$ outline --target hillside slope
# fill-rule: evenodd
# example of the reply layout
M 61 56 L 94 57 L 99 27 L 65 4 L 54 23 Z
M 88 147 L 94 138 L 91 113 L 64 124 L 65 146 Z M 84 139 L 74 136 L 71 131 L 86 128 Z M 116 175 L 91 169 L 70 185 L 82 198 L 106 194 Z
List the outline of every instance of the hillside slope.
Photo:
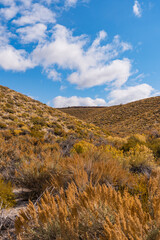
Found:
M 65 108 L 59 109 L 62 111 L 83 120 L 89 123 L 92 123 L 100 127 L 106 128 L 112 133 L 117 135 L 124 136 L 129 135 L 135 133 L 147 133 L 154 130 L 160 130 L 160 97 L 153 97 L 151 98 L 145 99 L 123 105 L 119 105 L 110 107 L 77 107 Z
M 100 128 L 92 124 L 84 122 L 30 98 L 0 85 L 0 212 L 0 239 L 5 240 L 11 239 L 16 240 L 20 239 L 39 240 L 60 239 L 64 240 L 81 239 L 95 240 L 102 239 L 160 239 L 160 166 L 160 135 L 156 134 L 146 136 L 138 134 L 124 138 L 109 136 Z M 89 108 L 90 112 L 86 111 L 87 118 L 99 115 L 104 115 L 105 108 Z M 116 113 L 120 111 L 121 107 L 114 107 Z M 79 113 L 83 114 L 81 107 Z
M 25 135 L 30 135 L 36 138 L 46 138 L 50 135 L 59 141 L 70 136 L 74 136 L 74 138 L 82 138 L 86 139 L 90 138 L 91 131 L 93 134 L 94 132 L 95 140 L 101 137 L 105 137 L 105 133 L 103 132 L 97 127 L 92 124 L 88 124 L 56 109 L 47 106 L 22 94 L 16 92 L 6 87 L 0 86 L 0 131 L 10 131 L 7 133 L 14 136 Z

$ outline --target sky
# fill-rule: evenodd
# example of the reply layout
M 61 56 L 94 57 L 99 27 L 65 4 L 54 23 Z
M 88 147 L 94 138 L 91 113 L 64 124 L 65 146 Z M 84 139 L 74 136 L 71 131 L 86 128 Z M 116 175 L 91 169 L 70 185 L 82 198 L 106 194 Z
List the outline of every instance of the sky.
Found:
M 6 86 L 42 102 L 54 107 L 83 106 L 109 106 L 122 104 L 154 96 L 160 95 L 160 25 L 160 0 L 49 0 L 0 0 L 0 85 Z

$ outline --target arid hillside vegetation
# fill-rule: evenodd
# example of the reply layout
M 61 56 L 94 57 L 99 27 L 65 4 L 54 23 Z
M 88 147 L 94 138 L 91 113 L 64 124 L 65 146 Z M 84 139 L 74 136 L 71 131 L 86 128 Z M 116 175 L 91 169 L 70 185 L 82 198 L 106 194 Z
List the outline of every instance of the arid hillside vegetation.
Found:
M 4 240 L 160 240 L 160 132 L 155 129 L 145 134 L 136 133 L 122 137 L 113 136 L 92 124 L 84 122 L 23 95 L 1 86 L 0 91 L 0 182 L 0 237 Z M 28 202 L 21 209 L 18 202 L 24 200 Z M 17 201 L 16 192 L 20 193 L 21 200 Z M 7 216 L 8 212 L 15 212 L 15 213 Z M 20 211 L 15 211 L 19 206 Z M 21 189 L 25 189 L 22 194 Z
M 154 130 L 160 130 L 160 97 L 154 97 L 130 103 L 126 104 L 109 107 L 75 107 L 65 108 L 59 109 L 62 111 L 83 120 L 89 123 L 92 123 L 104 129 L 106 129 L 111 133 L 115 135 L 124 136 L 131 134 L 137 133 L 146 134 Z

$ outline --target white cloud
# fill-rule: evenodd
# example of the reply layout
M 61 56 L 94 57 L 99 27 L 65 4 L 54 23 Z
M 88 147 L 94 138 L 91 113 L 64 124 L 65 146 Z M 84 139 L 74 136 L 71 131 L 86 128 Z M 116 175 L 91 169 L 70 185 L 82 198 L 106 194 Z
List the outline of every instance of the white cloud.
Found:
M 17 15 L 19 8 L 18 10 L 18 6 L 17 8 L 14 4 L 9 7 L 3 8 L 0 9 L 0 13 L 5 19 L 9 20 L 16 16 L 16 13 Z
M 78 2 L 80 2 L 85 3 L 89 1 L 90 0 L 65 0 L 65 6 L 66 8 L 75 7 Z
M 5 70 L 22 71 L 24 71 L 29 68 L 33 68 L 35 66 L 28 57 L 26 52 L 24 51 L 26 50 L 17 50 L 13 47 L 9 45 L 4 46 L 0 47 L 0 67 L 1 67 Z
M 125 83 L 130 75 L 131 64 L 129 60 L 130 59 L 125 59 L 121 60 L 115 60 L 110 63 L 111 64 L 89 68 L 85 71 L 79 72 L 81 73 L 75 72 L 70 75 L 68 79 L 70 83 L 75 84 L 76 84 L 81 88 L 88 88 L 113 82 L 113 85 L 119 87 Z
M 26 9 L 21 12 L 22 16 L 17 19 L 13 20 L 13 23 L 18 24 L 16 25 L 23 26 L 28 24 L 43 23 L 55 23 L 55 13 L 51 11 L 51 10 L 40 4 L 36 3 L 34 4 L 32 4 L 30 9 L 28 10 L 26 10 Z
M 142 16 L 142 11 L 140 3 L 136 0 L 135 0 L 133 8 L 133 14 L 134 12 L 135 16 L 140 17 Z
M 154 93 L 154 89 L 149 85 L 144 83 L 136 86 L 130 87 L 125 88 L 127 89 L 118 89 L 111 91 L 110 95 L 109 93 L 109 98 L 110 100 L 107 105 L 116 105 L 123 104 L 134 101 L 142 99 L 151 97 Z
M 17 33 L 21 34 L 20 35 L 20 38 L 23 43 L 32 43 L 37 41 L 41 42 L 42 41 L 46 38 L 46 33 L 45 33 L 47 29 L 47 27 L 43 24 L 39 23 L 32 26 L 29 26 L 17 29 Z
M 59 73 L 54 69 L 50 70 L 50 69 L 47 70 L 48 78 L 49 78 L 53 80 L 54 81 L 60 81 L 61 79 L 61 74 Z
M 46 69 L 52 67 L 54 70 L 54 66 L 57 65 L 62 68 L 71 70 L 72 72 L 68 77 L 69 82 L 76 85 L 81 88 L 87 88 L 112 82 L 115 86 L 120 86 L 125 83 L 130 75 L 131 64 L 129 59 L 125 59 L 120 60 L 115 58 L 121 53 L 132 48 L 130 45 L 120 40 L 119 36 L 116 36 L 111 44 L 101 45 L 101 41 L 106 39 L 107 34 L 103 31 L 101 31 L 91 46 L 87 49 L 84 49 L 88 39 L 84 35 L 76 37 L 73 36 L 72 31 L 70 31 L 65 27 L 60 25 L 56 25 L 54 29 L 53 40 L 44 44 L 39 45 L 33 52 L 32 57 L 36 64 L 40 64 Z
M 5 46 L 7 43 L 8 45 L 9 39 L 12 35 L 6 28 L 5 26 L 0 25 L 0 46 Z
M 78 106 L 105 106 L 106 104 L 105 100 L 100 98 L 93 99 L 89 97 L 84 98 L 80 97 L 74 96 L 68 98 L 66 97 L 58 96 L 48 103 L 50 105 L 52 105 L 57 108 L 65 107 Z
M 65 6 L 70 7 L 71 7 L 75 6 L 78 0 L 66 0 L 65 2 Z
M 4 5 L 4 6 L 8 6 L 13 5 L 15 1 L 13 0 L 0 0 L 0 3 Z

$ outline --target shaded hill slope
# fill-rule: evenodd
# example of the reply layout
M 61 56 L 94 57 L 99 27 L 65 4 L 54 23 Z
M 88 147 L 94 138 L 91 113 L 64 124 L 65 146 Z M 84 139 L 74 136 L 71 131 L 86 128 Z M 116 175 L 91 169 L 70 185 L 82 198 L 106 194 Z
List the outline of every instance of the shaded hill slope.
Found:
M 89 123 L 92 123 L 100 127 L 107 129 L 114 134 L 123 136 L 135 133 L 147 133 L 154 130 L 160 130 L 160 97 L 153 97 L 151 98 L 145 99 L 123 105 L 119 105 L 110 107 L 75 107 L 65 108 L 59 109 L 62 111 L 83 120 Z

